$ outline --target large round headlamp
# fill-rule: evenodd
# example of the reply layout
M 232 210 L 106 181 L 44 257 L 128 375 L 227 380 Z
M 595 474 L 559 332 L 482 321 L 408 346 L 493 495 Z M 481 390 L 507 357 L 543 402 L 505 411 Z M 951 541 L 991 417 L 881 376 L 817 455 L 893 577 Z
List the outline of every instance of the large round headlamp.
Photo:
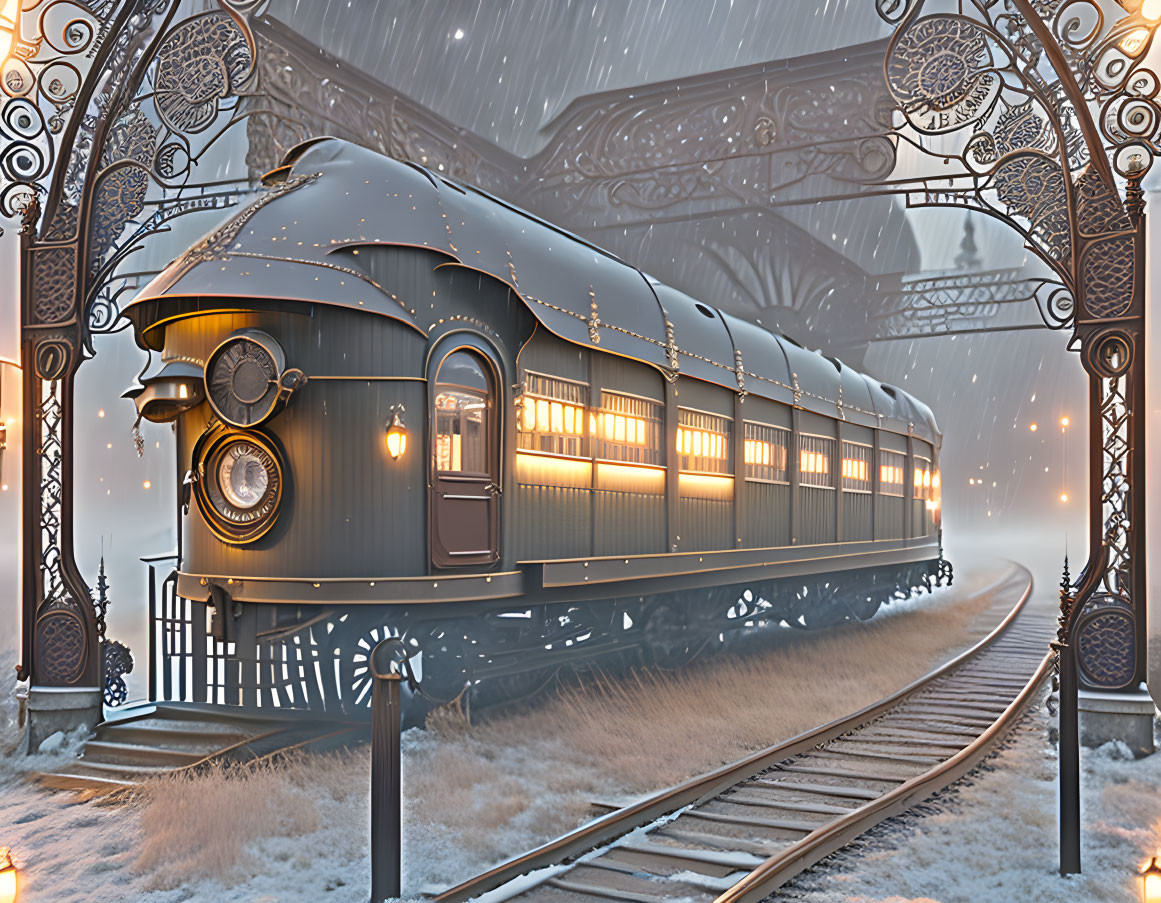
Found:
M 207 361 L 205 369 L 205 386 L 211 406 L 220 419 L 230 425 L 243 428 L 258 425 L 274 413 L 281 403 L 279 382 L 285 368 L 285 356 L 279 344 L 267 333 L 254 329 L 246 329 L 234 334 L 216 348 Z
M 207 447 L 199 463 L 199 478 L 195 484 L 198 504 L 208 525 L 223 540 L 233 543 L 248 543 L 264 535 L 272 526 L 277 516 L 284 483 L 282 465 L 277 451 L 265 437 L 252 433 L 231 432 L 219 437 Z

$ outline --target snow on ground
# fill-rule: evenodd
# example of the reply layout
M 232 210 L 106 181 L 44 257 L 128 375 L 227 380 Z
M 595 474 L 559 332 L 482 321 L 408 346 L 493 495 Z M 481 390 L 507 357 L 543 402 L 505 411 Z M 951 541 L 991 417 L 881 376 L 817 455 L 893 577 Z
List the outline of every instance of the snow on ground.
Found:
M 1056 719 L 1041 703 L 1018 727 L 998 754 L 924 808 L 934 812 L 910 815 L 874 830 L 853 848 L 838 852 L 785 887 L 774 899 L 814 903 L 1021 903 L 1128 903 L 1141 900 L 1137 869 L 1161 848 L 1161 754 L 1134 761 L 1124 746 L 1112 743 L 1095 750 L 1082 749 L 1082 874 L 1063 879 L 1058 873 L 1057 780 L 1056 746 L 1052 739 Z
M 721 656 L 681 673 L 565 689 L 529 710 L 499 714 L 469 727 L 446 718 L 437 730 L 404 733 L 404 894 L 413 898 L 429 886 L 443 887 L 569 830 L 590 816 L 589 800 L 656 789 L 864 705 L 913 679 L 990 627 L 981 616 L 987 601 L 967 592 L 995 582 L 996 568 L 958 579 L 955 589 L 897 607 L 869 624 L 816 633 L 783 632 L 763 648 Z M 130 800 L 80 802 L 71 794 L 46 792 L 26 782 L 28 772 L 61 765 L 67 755 L 0 758 L 0 844 L 11 845 L 23 865 L 24 903 L 116 900 L 137 903 L 213 900 L 228 903 L 293 903 L 297 901 L 365 901 L 368 891 L 368 753 L 366 748 L 340 755 L 296 757 L 282 767 L 257 770 L 217 770 L 201 776 L 163 780 Z M 0 704 L 0 752 L 17 738 L 14 709 L 5 693 Z

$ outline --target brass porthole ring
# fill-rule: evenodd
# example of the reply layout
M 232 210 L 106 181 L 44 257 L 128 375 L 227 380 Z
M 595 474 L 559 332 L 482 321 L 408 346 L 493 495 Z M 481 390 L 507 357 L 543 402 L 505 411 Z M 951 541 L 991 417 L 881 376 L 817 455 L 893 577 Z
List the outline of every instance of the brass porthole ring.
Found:
M 277 519 L 284 488 L 284 469 L 279 451 L 264 435 L 249 431 L 229 431 L 216 438 L 206 447 L 197 464 L 199 478 L 195 483 L 195 494 L 199 508 L 207 525 L 223 541 L 233 544 L 246 544 L 254 541 L 268 532 Z

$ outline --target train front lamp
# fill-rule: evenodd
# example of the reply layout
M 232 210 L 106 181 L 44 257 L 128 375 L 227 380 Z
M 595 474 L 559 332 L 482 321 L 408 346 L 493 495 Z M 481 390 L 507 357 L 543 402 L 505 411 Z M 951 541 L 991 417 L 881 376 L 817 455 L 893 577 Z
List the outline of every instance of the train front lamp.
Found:
M 408 430 L 402 419 L 401 409 L 394 412 L 386 430 L 386 443 L 388 452 L 393 460 L 397 460 L 405 453 L 408 439 Z
M 1158 865 L 1157 858 L 1153 857 L 1148 865 L 1141 874 L 1141 895 L 1142 903 L 1161 903 L 1161 866 Z
M 5 847 L 0 847 L 0 903 L 16 903 L 18 896 L 17 868 L 11 857 L 9 849 Z

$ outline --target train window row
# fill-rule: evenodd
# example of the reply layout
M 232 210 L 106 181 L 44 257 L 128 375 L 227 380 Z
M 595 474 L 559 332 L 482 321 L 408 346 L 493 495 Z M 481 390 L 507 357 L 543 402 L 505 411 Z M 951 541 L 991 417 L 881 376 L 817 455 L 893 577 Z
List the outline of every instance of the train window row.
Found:
M 517 446 L 520 450 L 663 467 L 664 405 L 659 401 L 601 389 L 597 408 L 590 408 L 587 384 L 527 371 L 523 394 L 517 400 Z M 679 407 L 675 449 L 679 469 L 684 472 L 731 475 L 733 418 Z M 744 420 L 743 427 L 743 457 L 746 481 L 787 484 L 791 429 Z M 839 487 L 832 469 L 837 442 L 834 438 L 804 433 L 798 436 L 799 485 L 833 490 Z M 843 491 L 869 494 L 873 488 L 873 446 L 843 439 L 837 465 Z M 437 400 L 437 416 L 441 417 L 437 440 L 437 467 L 447 456 L 477 455 L 479 430 L 474 428 L 470 408 L 458 414 L 464 421 L 459 431 L 472 440 L 469 447 L 454 435 L 444 440 L 442 400 L 453 393 L 443 393 Z M 879 451 L 879 491 L 886 496 L 904 497 L 906 454 L 884 449 Z M 930 502 L 938 496 L 939 478 L 928 457 L 915 456 L 913 498 Z
M 744 425 L 744 462 L 746 466 L 745 478 L 751 481 L 775 483 L 788 483 L 787 464 L 787 448 L 790 431 L 784 428 L 765 425 L 747 421 Z
M 729 461 L 729 439 L 731 420 L 722 416 L 683 408 L 679 408 L 676 446 L 679 470 L 726 475 L 732 471 Z

